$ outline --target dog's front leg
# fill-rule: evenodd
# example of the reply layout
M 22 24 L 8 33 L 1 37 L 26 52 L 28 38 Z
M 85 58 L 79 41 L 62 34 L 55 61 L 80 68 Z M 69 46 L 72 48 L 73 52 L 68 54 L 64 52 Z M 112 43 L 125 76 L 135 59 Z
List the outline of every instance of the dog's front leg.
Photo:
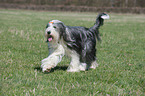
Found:
M 58 63 L 62 60 L 62 58 L 64 55 L 65 54 L 64 49 L 62 46 L 63 45 L 58 45 L 58 48 L 55 49 L 53 53 L 52 53 L 46 58 L 41 61 L 42 65 L 41 66 L 43 72 L 49 72 L 51 69 L 52 68 L 56 67 Z
M 71 62 L 67 70 L 67 72 L 79 72 L 80 70 L 79 65 L 80 67 L 80 56 L 74 51 L 72 51 L 71 56 Z

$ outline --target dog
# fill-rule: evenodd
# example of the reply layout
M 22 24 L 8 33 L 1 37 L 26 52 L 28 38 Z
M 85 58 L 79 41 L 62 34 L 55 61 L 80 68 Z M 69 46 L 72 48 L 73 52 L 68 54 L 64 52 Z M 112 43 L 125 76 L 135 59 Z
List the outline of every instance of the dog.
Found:
M 63 56 L 66 54 L 71 57 L 71 61 L 69 66 L 67 70 L 67 72 L 76 72 L 83 71 L 87 70 L 91 68 L 95 69 L 98 65 L 96 61 L 97 60 L 96 55 L 96 40 L 101 41 L 100 35 L 99 32 L 99 27 L 103 25 L 104 19 L 109 19 L 109 15 L 105 13 L 102 13 L 97 16 L 96 21 L 93 27 L 89 28 L 77 26 L 67 26 L 62 22 L 58 20 L 53 20 L 48 23 L 46 27 L 45 34 L 48 44 L 49 53 L 48 57 L 42 60 L 41 63 L 42 63 L 41 67 L 43 72 L 50 72 L 51 69 L 57 66 L 57 64 L 61 61 Z

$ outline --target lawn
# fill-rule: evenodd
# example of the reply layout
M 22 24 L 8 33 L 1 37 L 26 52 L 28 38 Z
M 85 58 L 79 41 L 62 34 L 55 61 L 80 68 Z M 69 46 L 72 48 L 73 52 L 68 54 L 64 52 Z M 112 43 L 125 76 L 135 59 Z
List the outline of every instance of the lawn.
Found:
M 4 9 L 0 9 L 0 95 L 3 96 L 67 96 L 124 96 L 122 95 L 129 96 L 145 96 L 145 14 L 121 14 L 109 13 L 110 17 L 110 20 L 105 20 L 104 25 L 100 29 L 102 39 L 102 43 L 97 43 L 97 55 L 99 67 L 94 70 L 89 70 L 84 72 L 70 73 L 66 72 L 67 67 L 71 61 L 68 57 L 64 57 L 61 63 L 59 63 L 57 67 L 50 73 L 45 74 L 41 71 L 40 66 L 41 65 L 40 61 L 48 56 L 48 52 L 46 40 L 44 37 L 44 33 L 46 25 L 49 21 L 53 19 L 57 19 L 63 21 L 65 25 L 74 26 L 80 26 L 91 27 L 95 23 L 96 15 L 99 13 L 88 13 L 66 12 L 58 12 L 36 11 L 16 10 Z

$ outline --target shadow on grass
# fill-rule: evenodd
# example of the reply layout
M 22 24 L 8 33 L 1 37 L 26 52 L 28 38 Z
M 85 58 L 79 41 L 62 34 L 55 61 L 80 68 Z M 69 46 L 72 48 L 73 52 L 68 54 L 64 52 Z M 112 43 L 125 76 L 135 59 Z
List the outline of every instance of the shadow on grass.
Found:
M 61 70 L 66 71 L 68 67 L 69 66 L 56 66 L 56 67 L 51 69 L 50 72 L 44 72 L 44 74 L 48 74 L 54 72 L 56 70 Z M 36 70 L 40 72 L 42 72 L 42 68 L 40 67 L 35 67 L 34 70 Z

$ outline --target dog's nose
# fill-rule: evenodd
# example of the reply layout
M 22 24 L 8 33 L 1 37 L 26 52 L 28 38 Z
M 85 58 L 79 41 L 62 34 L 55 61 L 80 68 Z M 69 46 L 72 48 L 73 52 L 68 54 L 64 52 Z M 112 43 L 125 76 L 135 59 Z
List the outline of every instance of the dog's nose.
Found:
M 47 34 L 50 34 L 52 32 L 48 31 Z

